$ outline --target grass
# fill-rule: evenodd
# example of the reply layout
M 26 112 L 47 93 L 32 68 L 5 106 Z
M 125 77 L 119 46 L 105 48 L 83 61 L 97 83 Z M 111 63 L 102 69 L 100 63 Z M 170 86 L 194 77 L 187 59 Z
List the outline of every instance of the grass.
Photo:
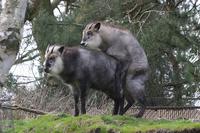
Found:
M 200 128 L 200 123 L 195 123 L 188 120 L 177 120 L 173 121 L 167 120 L 153 120 L 139 119 L 128 116 L 123 116 L 101 115 L 92 116 L 88 115 L 83 115 L 76 117 L 70 115 L 62 114 L 60 115 L 47 115 L 41 116 L 35 119 L 21 120 L 16 120 L 15 123 L 15 132 L 20 133 L 84 133 L 91 132 L 96 130 L 100 130 L 101 132 L 102 133 L 107 133 L 107 132 L 112 130 L 114 132 L 120 131 L 120 133 L 131 133 L 139 131 L 144 132 L 148 131 L 153 130 L 165 129 L 173 131 L 179 131 L 184 129 L 199 128 Z M 13 131 L 6 131 L 9 133 L 13 133 Z

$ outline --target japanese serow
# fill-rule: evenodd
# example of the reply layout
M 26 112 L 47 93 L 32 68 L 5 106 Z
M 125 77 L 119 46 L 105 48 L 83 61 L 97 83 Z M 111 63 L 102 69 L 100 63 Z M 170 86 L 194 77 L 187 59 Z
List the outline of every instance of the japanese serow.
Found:
M 47 47 L 45 56 L 44 67 L 45 72 L 60 78 L 66 83 L 70 84 L 74 87 L 73 91 L 75 103 L 75 116 L 79 115 L 79 110 L 78 106 L 79 98 L 81 99 L 81 113 L 84 114 L 86 113 L 85 105 L 86 97 L 86 91 L 89 87 L 103 92 L 107 95 L 114 100 L 114 105 L 113 114 L 118 114 L 121 107 L 120 103 L 123 99 L 117 95 L 119 94 L 115 88 L 115 77 L 116 67 L 117 61 L 114 59 L 99 51 L 90 50 L 82 48 L 74 47 L 69 47 L 54 45 Z M 133 90 L 133 94 L 127 93 L 125 91 L 125 97 L 129 103 L 127 105 L 121 114 L 125 113 L 128 109 L 134 102 L 133 95 L 140 103 L 145 95 L 137 93 L 137 90 Z M 138 79 L 135 77 L 138 82 L 140 82 L 140 78 L 144 78 L 139 75 Z M 129 77 L 126 78 L 127 85 L 129 85 Z
M 137 40 L 130 31 L 119 26 L 103 22 L 92 22 L 88 24 L 87 24 L 84 30 L 83 29 L 81 45 L 87 47 L 91 49 L 98 49 L 105 53 L 105 54 L 110 56 L 116 59 L 118 62 L 116 74 L 117 80 L 115 80 L 118 85 L 116 85 L 119 90 L 124 90 L 125 92 L 123 93 L 129 93 L 131 97 L 136 98 L 132 96 L 142 97 L 141 96 L 141 95 L 145 90 L 145 85 L 144 85 L 148 79 L 149 67 L 147 57 L 144 50 L 141 46 Z M 133 94 L 133 90 L 136 93 L 141 93 L 141 94 Z M 127 82 L 122 81 L 125 77 Z M 143 113 L 143 110 L 140 114 L 140 117 Z M 143 100 L 139 98 L 141 100 L 145 103 L 144 98 Z M 123 87 L 124 85 L 128 87 Z

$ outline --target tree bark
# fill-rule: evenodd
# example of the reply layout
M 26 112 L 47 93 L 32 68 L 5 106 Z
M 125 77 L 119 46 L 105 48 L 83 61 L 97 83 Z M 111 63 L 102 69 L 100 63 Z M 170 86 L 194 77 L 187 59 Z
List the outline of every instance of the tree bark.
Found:
M 2 10 L 2 0 L 0 0 L 0 14 Z
M 15 62 L 16 56 L 18 52 L 21 39 L 21 35 L 20 33 L 25 21 L 25 16 L 27 8 L 28 0 L 7 0 L 5 6 L 2 11 L 0 15 L 0 81 L 1 87 L 3 84 L 7 78 L 6 78 L 9 71 L 12 66 Z

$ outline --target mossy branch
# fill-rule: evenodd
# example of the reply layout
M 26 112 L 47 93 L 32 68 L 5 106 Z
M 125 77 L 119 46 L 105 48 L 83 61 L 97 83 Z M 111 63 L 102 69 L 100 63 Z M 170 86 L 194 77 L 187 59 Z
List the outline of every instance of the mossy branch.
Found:
M 21 110 L 27 112 L 34 113 L 35 114 L 42 115 L 49 114 L 47 112 L 39 110 L 33 109 L 28 108 L 17 105 L 1 105 L 0 103 L 0 109 L 4 109 L 17 110 Z

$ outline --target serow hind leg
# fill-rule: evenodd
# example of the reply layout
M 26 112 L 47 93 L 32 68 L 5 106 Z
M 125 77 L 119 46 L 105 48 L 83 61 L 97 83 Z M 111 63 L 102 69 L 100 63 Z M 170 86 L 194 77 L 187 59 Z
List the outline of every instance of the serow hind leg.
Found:
M 121 110 L 121 102 L 120 98 L 121 100 L 123 96 L 123 92 L 121 82 L 122 82 L 121 79 L 121 66 L 119 62 L 117 65 L 117 67 L 115 73 L 115 83 L 114 81 L 115 87 L 115 93 L 114 104 L 113 113 L 111 114 L 116 115 L 120 112 L 118 111 Z
M 123 110 L 123 114 L 125 114 L 128 110 L 134 103 L 134 100 L 130 101 L 132 100 L 127 100 L 128 103 L 127 104 L 124 108 Z
M 133 75 L 128 75 L 127 89 L 127 93 L 129 94 L 131 98 L 138 102 L 141 107 L 138 114 L 135 115 L 135 117 L 142 117 L 145 111 L 146 107 L 146 102 L 145 87 L 146 76 L 145 74 L 142 74 L 138 75 L 134 77 L 131 76 Z
M 144 115 L 146 107 L 146 97 L 144 96 L 137 99 L 137 100 L 141 106 L 141 107 L 138 114 L 134 115 L 136 118 L 140 118 Z
M 126 77 L 128 66 L 128 64 L 127 63 L 119 62 L 117 66 L 115 77 L 115 86 L 117 91 L 117 95 L 119 100 L 119 109 L 118 113 L 119 115 L 123 115 L 124 113 L 124 90 L 126 87 Z

